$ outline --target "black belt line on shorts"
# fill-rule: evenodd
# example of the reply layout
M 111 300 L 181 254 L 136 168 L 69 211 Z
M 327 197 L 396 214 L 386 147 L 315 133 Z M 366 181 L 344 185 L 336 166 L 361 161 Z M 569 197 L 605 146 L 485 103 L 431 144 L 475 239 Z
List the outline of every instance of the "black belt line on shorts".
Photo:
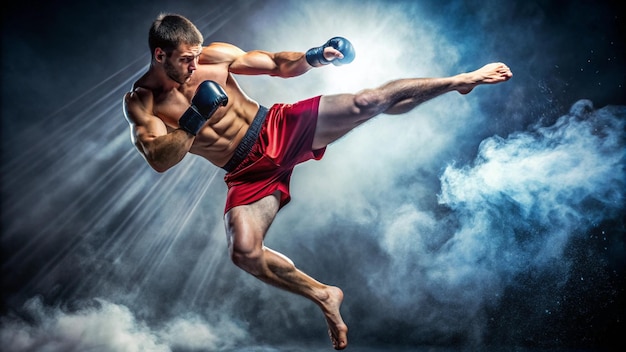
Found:
M 237 147 L 233 156 L 222 168 L 228 172 L 234 170 L 244 159 L 250 152 L 258 137 L 262 126 L 265 120 L 268 110 L 267 108 L 260 106 L 258 111 L 248 130 Z

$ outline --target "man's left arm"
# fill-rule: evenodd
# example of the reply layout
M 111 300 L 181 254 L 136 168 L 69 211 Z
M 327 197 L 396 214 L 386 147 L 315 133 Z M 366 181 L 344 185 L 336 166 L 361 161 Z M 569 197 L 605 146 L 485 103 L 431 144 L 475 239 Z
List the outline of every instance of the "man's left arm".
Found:
M 354 58 L 354 50 L 350 42 L 346 38 L 334 37 L 321 46 L 309 49 L 306 53 L 285 51 L 273 53 L 268 51 L 256 50 L 246 52 L 230 44 L 222 43 L 214 43 L 204 49 L 203 54 L 205 58 L 220 58 L 229 61 L 229 71 L 236 74 L 257 75 L 263 74 L 285 78 L 298 76 L 304 74 L 312 68 L 322 66 L 331 63 L 338 65 L 350 63 Z

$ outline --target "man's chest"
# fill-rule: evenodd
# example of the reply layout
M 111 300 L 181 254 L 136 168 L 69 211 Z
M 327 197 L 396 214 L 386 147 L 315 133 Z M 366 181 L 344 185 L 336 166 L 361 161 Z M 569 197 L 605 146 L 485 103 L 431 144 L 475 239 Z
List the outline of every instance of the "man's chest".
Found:
M 159 117 L 164 123 L 170 127 L 176 128 L 178 124 L 178 120 L 183 113 L 189 108 L 194 89 L 187 87 L 189 88 L 173 90 L 156 98 L 153 108 L 154 115 Z

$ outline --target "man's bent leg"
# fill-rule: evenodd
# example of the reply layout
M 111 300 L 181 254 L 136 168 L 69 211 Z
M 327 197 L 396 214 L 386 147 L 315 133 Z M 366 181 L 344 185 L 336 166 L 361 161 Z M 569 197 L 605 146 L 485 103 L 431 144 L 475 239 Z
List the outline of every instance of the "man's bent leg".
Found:
M 226 227 L 229 248 L 232 260 L 239 267 L 261 280 L 271 285 L 305 297 L 317 304 L 321 309 L 328 324 L 329 334 L 335 349 L 344 349 L 347 345 L 347 327 L 340 316 L 340 308 L 343 298 L 343 292 L 337 287 L 329 286 L 321 283 L 296 268 L 293 262 L 285 256 L 264 246 L 262 241 L 279 209 L 279 201 L 277 195 L 271 195 L 251 204 L 232 208 L 225 216 Z
M 344 94 L 328 96 L 323 96 L 320 102 L 318 118 L 313 145 L 313 149 L 321 148 L 338 139 L 362 123 L 382 113 L 389 114 L 401 114 L 410 111 L 422 103 L 448 92 L 457 91 L 462 94 L 466 94 L 472 91 L 478 85 L 504 82 L 513 76 L 510 70 L 504 63 L 491 63 L 471 72 L 443 78 L 422 78 L 400 79 L 389 82 L 375 89 L 367 89 L 355 94 Z

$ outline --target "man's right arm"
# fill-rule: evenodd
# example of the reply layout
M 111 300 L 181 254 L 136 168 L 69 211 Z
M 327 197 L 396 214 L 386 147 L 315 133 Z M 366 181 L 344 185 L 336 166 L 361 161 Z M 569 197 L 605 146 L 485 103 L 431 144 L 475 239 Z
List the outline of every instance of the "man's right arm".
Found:
M 168 133 L 167 128 L 161 119 L 153 115 L 152 110 L 153 102 L 152 93 L 141 89 L 137 89 L 134 91 L 126 94 L 124 101 L 124 110 L 125 116 L 130 126 L 131 138 L 138 150 L 152 168 L 158 172 L 164 172 L 181 161 L 191 148 L 195 136 L 182 129 L 176 129 Z

